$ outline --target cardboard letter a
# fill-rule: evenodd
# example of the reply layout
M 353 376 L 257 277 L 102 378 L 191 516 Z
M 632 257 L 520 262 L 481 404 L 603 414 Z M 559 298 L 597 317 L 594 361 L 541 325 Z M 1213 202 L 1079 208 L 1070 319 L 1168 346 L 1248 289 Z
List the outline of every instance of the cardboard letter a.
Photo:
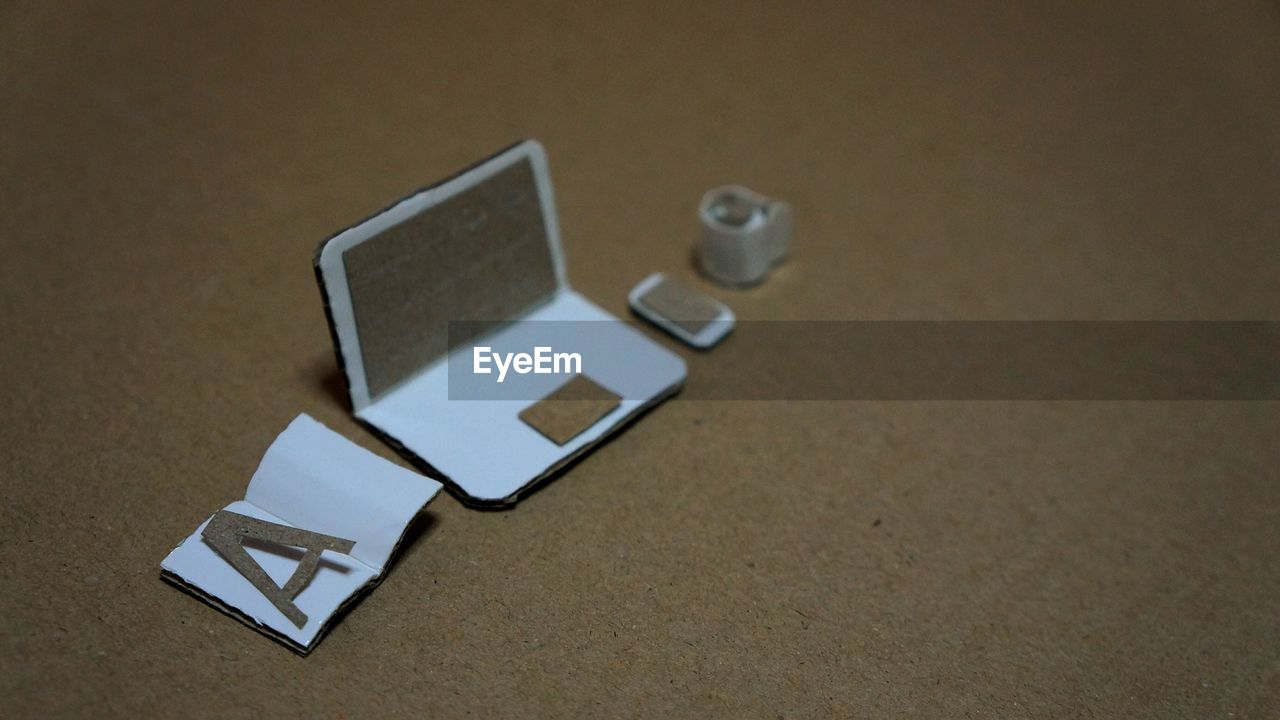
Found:
M 309 583 L 317 570 L 323 549 L 348 555 L 355 542 L 323 534 L 273 523 L 222 509 L 212 517 L 202 532 L 204 541 L 270 600 L 273 605 L 300 629 L 305 626 L 308 617 L 292 602 Z M 306 551 L 297 568 L 283 587 L 277 585 L 243 547 L 242 542 L 246 537 L 279 545 L 301 548 Z

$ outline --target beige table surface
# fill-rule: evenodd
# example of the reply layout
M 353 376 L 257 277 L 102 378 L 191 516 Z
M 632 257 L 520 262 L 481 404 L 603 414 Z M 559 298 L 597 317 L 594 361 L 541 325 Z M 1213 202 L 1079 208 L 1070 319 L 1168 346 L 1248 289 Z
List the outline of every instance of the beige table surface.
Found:
M 1015 9 L 960 4 L 606 3 L 537 7 L 478 1 L 445 5 L 4 3 L 0 5 L 0 324 L 7 409 L 0 424 L 0 690 L 5 716 L 510 717 L 557 716 L 1280 717 L 1280 409 L 1275 402 L 668 402 L 511 512 L 475 512 L 442 494 L 385 582 L 350 612 L 309 658 L 300 658 L 159 580 L 158 561 L 212 511 L 240 496 L 264 449 L 292 417 L 304 410 L 380 456 L 397 457 L 348 416 L 310 263 L 323 236 L 523 136 L 548 146 L 573 286 L 620 315 L 628 288 L 659 269 L 707 289 L 747 319 L 1280 319 L 1280 7 L 1275 3 L 1034 3 Z M 756 291 L 725 291 L 700 281 L 689 261 L 698 195 L 728 181 L 791 200 L 798 219 L 795 258 Z M 689 355 L 691 383 L 737 361 L 732 340 L 708 355 Z

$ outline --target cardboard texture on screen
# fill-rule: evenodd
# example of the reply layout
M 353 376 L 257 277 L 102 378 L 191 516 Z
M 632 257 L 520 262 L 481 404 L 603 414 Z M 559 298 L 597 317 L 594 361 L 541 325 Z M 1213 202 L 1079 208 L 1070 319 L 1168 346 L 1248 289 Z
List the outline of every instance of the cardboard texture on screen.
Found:
M 523 141 L 442 182 L 425 189 L 323 242 L 314 261 L 332 335 L 355 416 L 410 460 L 444 481 L 469 505 L 512 506 L 522 494 L 679 389 L 685 377 L 685 362 L 572 290 L 567 281 L 546 154 L 536 141 Z M 528 403 L 517 400 L 461 401 L 452 395 L 449 356 L 468 352 L 474 337 L 450 331 L 450 327 L 488 327 L 484 343 L 498 345 L 526 339 L 526 349 L 547 343 L 537 328 L 592 320 L 603 330 L 580 335 L 575 351 L 591 359 L 593 379 L 619 398 L 614 408 L 560 442 L 543 435 L 518 417 Z
M 349 248 L 343 256 L 360 345 L 359 352 L 373 399 L 449 351 L 449 320 L 515 318 L 550 298 L 557 288 L 556 271 L 541 217 L 530 163 L 511 164 L 469 191 L 455 195 L 381 232 L 374 242 L 366 241 Z
M 411 522 L 440 489 L 440 484 L 373 455 L 304 414 L 297 417 L 268 448 L 246 491 L 245 500 L 233 502 L 209 518 L 161 563 L 163 577 L 303 655 L 313 649 L 338 611 L 379 582 Z

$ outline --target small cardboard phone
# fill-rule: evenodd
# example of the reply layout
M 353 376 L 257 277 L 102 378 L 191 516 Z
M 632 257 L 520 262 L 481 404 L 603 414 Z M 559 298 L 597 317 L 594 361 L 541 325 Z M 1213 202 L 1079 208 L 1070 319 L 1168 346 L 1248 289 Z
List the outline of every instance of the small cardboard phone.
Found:
M 731 309 L 723 303 L 695 289 L 668 277 L 663 273 L 654 273 L 640 282 L 628 295 L 629 304 L 634 312 L 688 345 L 703 350 L 709 349 L 721 341 L 733 328 L 736 322 L 735 316 Z
M 315 646 L 339 610 L 380 581 L 408 526 L 442 485 L 376 456 L 304 414 L 297 417 L 269 447 L 250 482 L 243 501 L 235 501 L 209 518 L 162 561 L 162 577 L 305 656 Z
M 344 372 L 353 413 L 364 424 L 425 471 L 444 480 L 463 501 L 474 506 L 506 506 L 623 427 L 629 421 L 679 390 L 687 373 L 683 360 L 571 289 L 567 279 L 554 198 L 544 149 L 534 141 L 523 141 L 446 180 L 422 190 L 321 243 L 314 265 L 339 363 Z M 549 349 L 568 342 L 579 361 L 573 374 L 520 375 L 521 391 L 481 399 L 458 391 L 462 373 L 481 367 L 477 351 L 498 348 Z

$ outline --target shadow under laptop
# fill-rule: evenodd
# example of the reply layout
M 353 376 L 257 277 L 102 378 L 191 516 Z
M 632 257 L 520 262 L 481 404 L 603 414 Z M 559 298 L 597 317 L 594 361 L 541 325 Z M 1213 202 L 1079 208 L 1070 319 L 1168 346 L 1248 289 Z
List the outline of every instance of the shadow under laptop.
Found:
M 319 389 L 340 408 L 350 409 L 350 404 L 346 381 L 341 369 L 336 365 L 332 354 L 325 354 L 314 359 L 307 368 L 304 378 L 308 384 Z

